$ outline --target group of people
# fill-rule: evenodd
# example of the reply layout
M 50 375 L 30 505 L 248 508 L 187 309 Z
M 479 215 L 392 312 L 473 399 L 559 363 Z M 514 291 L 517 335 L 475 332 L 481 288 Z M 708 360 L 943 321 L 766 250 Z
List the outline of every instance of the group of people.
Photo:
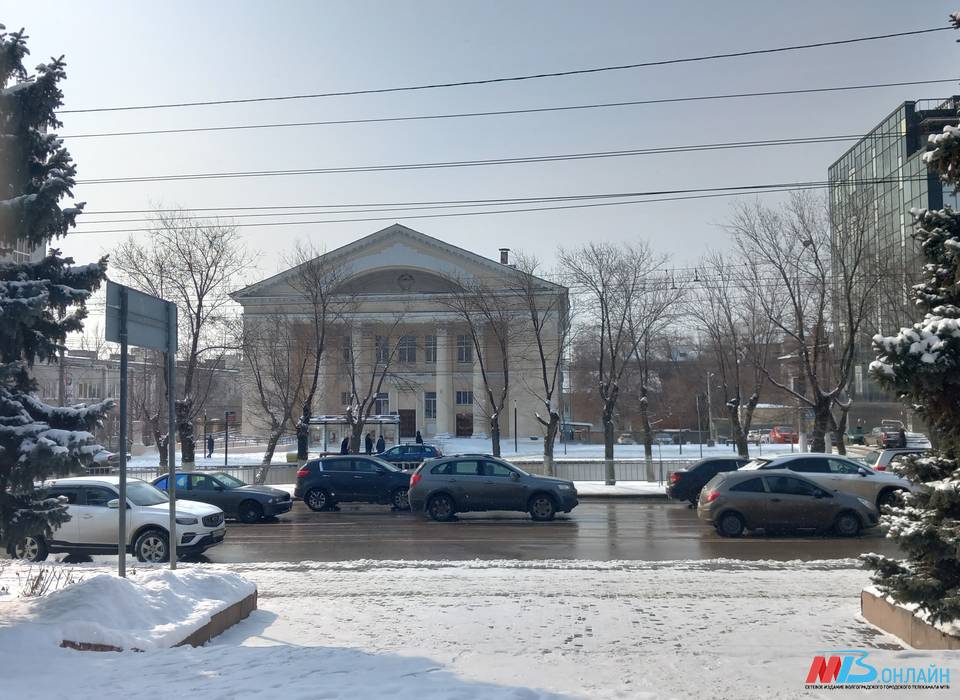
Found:
M 381 433 L 374 444 L 373 432 L 369 432 L 365 435 L 364 442 L 364 450 L 365 454 L 369 455 L 374 453 L 374 445 L 378 454 L 384 452 L 386 449 L 385 437 Z M 350 453 L 350 436 L 345 436 L 341 442 L 340 449 L 340 454 L 345 455 Z M 417 429 L 415 438 L 416 444 L 423 444 L 423 439 L 420 431 Z

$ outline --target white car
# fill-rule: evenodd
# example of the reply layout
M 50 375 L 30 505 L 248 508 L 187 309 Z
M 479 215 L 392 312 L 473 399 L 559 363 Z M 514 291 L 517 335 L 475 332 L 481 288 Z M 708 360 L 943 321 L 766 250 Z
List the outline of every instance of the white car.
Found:
M 117 553 L 119 491 L 119 476 L 89 476 L 59 479 L 44 485 L 48 496 L 65 498 L 70 519 L 55 530 L 50 538 L 39 535 L 26 537 L 8 547 L 10 557 L 32 561 L 42 561 L 51 553 L 61 553 L 91 555 Z M 169 559 L 169 500 L 166 493 L 139 479 L 127 479 L 127 535 L 126 550 L 143 562 L 161 562 Z M 220 508 L 206 503 L 176 499 L 176 529 L 177 555 L 198 554 L 222 542 L 225 534 L 224 513 Z
M 867 453 L 862 459 L 871 467 L 877 471 L 886 471 L 901 462 L 907 457 L 920 456 L 925 454 L 930 450 L 923 448 L 891 448 L 880 450 L 875 450 Z
M 875 471 L 862 462 L 839 455 L 819 453 L 800 453 L 778 457 L 755 459 L 742 467 L 741 470 L 776 469 L 787 469 L 798 473 L 829 490 L 834 490 L 863 498 L 876 505 L 879 511 L 881 506 L 889 504 L 895 499 L 894 494 L 899 491 L 912 491 L 916 488 L 911 482 L 890 472 Z

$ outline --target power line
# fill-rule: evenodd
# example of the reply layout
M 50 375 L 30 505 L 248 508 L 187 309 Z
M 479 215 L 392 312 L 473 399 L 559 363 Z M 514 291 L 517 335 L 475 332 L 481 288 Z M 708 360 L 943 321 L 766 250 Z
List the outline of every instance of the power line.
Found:
M 221 179 L 372 172 L 385 172 L 507 165 L 630 157 L 661 154 L 821 143 L 828 143 L 861 139 L 863 135 L 844 135 L 839 136 L 785 138 L 779 139 L 678 145 L 618 150 L 488 159 L 352 166 L 317 168 L 222 172 L 85 179 L 76 180 L 77 185 L 91 185 Z
M 397 216 L 305 221 L 258 222 L 234 224 L 235 228 L 277 226 L 315 225 L 360 222 L 391 221 L 488 215 L 495 214 L 577 209 L 638 204 L 655 202 L 755 194 L 823 189 L 833 186 L 855 187 L 867 184 L 902 183 L 910 180 L 925 181 L 925 177 L 919 178 L 895 178 L 840 182 L 818 181 L 668 190 L 613 194 L 590 195 L 575 195 L 570 198 L 577 200 L 595 198 L 662 197 L 651 199 L 631 199 L 627 201 L 611 202 L 607 201 L 556 206 L 530 207 L 515 209 L 416 215 L 408 217 Z M 71 235 L 131 233 L 152 232 L 157 227 L 75 231 Z M 204 226 L 186 226 L 185 229 L 198 229 Z M 558 197 L 550 201 L 565 201 L 566 198 Z
M 853 85 L 786 90 L 749 92 L 597 103 L 549 107 L 405 116 L 293 122 L 219 126 L 86 133 L 59 135 L 63 139 L 73 139 L 213 132 L 258 129 L 381 123 L 515 115 L 610 108 L 674 103 L 822 93 L 960 82 L 960 78 Z
M 514 82 L 653 67 L 786 52 L 843 45 L 931 33 L 952 29 L 949 25 L 932 28 L 778 47 L 643 62 L 599 67 L 513 76 L 382 88 L 362 89 L 306 94 L 168 103 L 60 110 L 58 114 L 106 112 L 159 109 L 280 101 L 412 91 Z

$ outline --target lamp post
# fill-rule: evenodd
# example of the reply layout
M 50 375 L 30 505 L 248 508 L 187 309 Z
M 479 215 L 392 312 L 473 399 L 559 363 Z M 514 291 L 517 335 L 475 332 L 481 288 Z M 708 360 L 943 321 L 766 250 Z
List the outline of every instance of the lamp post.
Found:
M 227 467 L 228 463 L 228 454 L 229 422 L 230 417 L 236 414 L 232 411 L 224 411 L 224 438 L 225 442 L 224 449 L 224 467 Z
M 711 383 L 712 377 L 715 376 L 713 372 L 707 372 L 707 379 L 706 388 L 707 410 L 708 434 L 708 439 L 712 442 L 715 440 L 714 435 L 714 431 L 712 417 L 712 406 Z
M 515 450 L 515 454 L 519 453 L 518 452 L 518 414 L 517 401 L 515 398 L 514 403 L 514 430 Z
M 697 393 L 696 398 L 696 405 L 698 425 L 698 438 L 700 457 L 702 460 L 703 456 L 702 428 L 700 405 L 700 395 L 701 394 Z

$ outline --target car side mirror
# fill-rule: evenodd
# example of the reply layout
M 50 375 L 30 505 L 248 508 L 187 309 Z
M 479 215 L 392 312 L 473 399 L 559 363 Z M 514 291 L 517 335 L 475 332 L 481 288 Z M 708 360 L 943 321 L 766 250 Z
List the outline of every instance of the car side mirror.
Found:
M 815 494 L 815 498 L 820 499 L 827 498 L 831 497 L 830 494 L 824 491 L 817 491 Z
M 385 473 L 386 473 L 386 471 L 383 467 L 377 466 L 376 469 L 376 473 L 381 475 Z
M 214 486 L 214 490 L 220 492 L 224 491 L 225 487 L 220 484 L 218 484 Z
M 112 499 L 107 502 L 107 506 L 108 508 L 117 509 L 119 508 L 119 499 L 115 498 L 116 499 Z
M 511 472 L 511 478 L 513 481 L 517 481 L 521 478 L 519 474 L 515 472 Z
M 857 470 L 859 471 L 858 472 L 861 477 L 866 477 L 870 475 L 870 472 L 865 469 L 861 468 Z

